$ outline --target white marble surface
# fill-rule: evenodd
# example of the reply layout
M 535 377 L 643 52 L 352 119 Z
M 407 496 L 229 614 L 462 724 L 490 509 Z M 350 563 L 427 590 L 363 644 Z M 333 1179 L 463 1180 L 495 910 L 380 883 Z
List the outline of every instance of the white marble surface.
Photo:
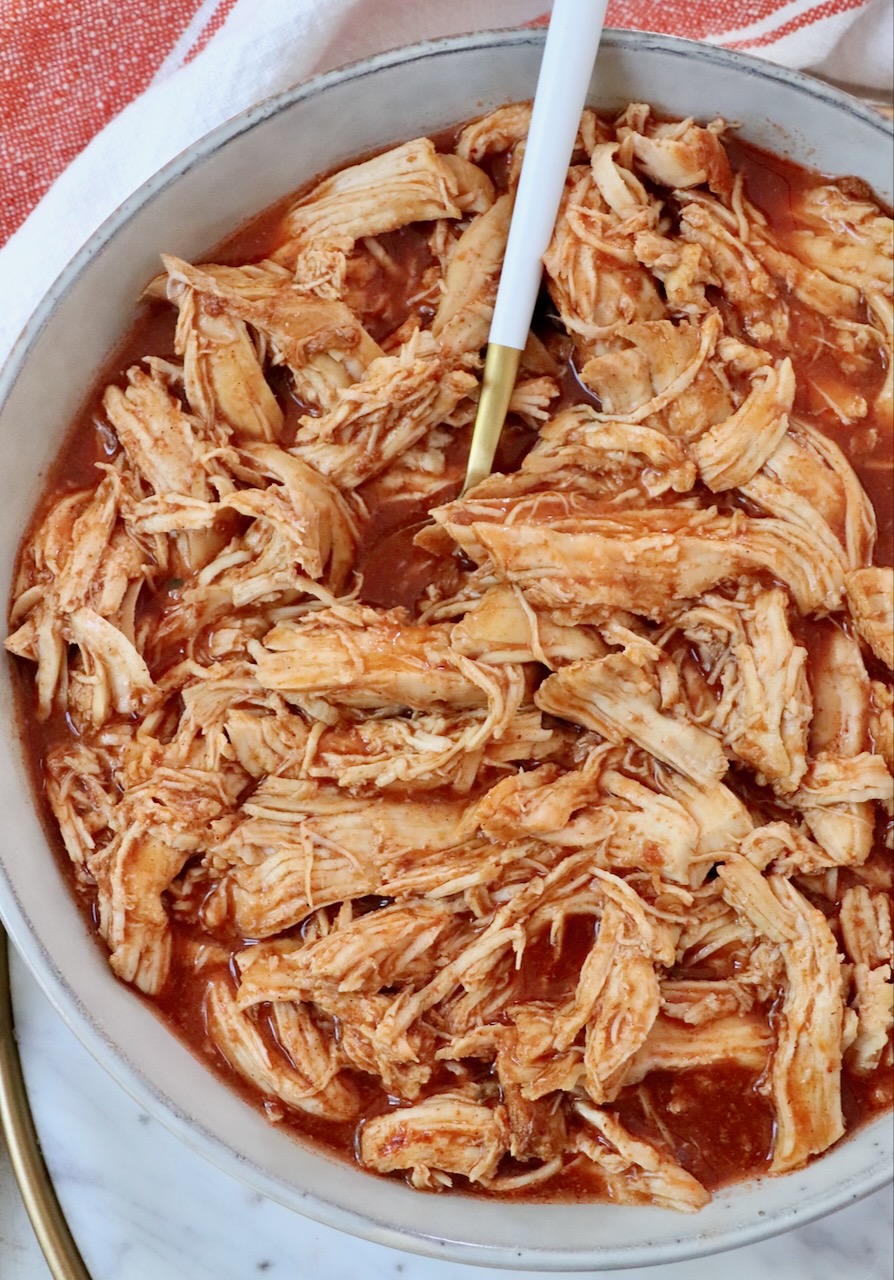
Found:
M 420 1258 L 356 1240 L 306 1220 L 259 1196 L 197 1157 L 144 1112 L 98 1067 L 55 1013 L 17 957 L 12 965 L 15 1011 L 25 1073 L 45 1154 L 65 1211 L 94 1280 L 356 1280 L 480 1280 L 485 1273 L 474 1268 Z M 894 1202 L 889 1188 L 820 1222 L 771 1240 L 717 1257 L 649 1269 L 599 1273 L 608 1280 L 754 1280 L 764 1276 L 777 1280 L 893 1280 Z M 50 1280 L 18 1197 L 7 1155 L 0 1145 L 0 1277 L 4 1280 Z M 502 1272 L 508 1280 L 536 1273 Z

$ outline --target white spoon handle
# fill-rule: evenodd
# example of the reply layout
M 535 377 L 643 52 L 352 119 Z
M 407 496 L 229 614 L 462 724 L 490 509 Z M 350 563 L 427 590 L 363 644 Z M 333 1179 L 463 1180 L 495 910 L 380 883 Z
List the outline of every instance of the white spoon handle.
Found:
M 542 257 L 549 245 L 603 27 L 608 0 L 555 0 L 547 35 L 490 332 L 477 413 L 470 448 L 463 493 L 476 485 L 490 473 L 529 329 L 542 275 Z
M 538 293 L 542 271 L 541 260 L 550 240 L 604 22 L 608 0 L 555 0 L 549 25 L 498 293 L 488 342 L 523 350 Z

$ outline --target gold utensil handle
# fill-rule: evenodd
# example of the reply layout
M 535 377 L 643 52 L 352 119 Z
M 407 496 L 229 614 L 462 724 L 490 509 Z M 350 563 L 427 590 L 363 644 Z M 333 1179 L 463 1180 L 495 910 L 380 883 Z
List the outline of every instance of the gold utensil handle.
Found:
M 68 1227 L 40 1150 L 39 1142 L 29 1104 L 16 1043 L 9 977 L 8 940 L 0 925 L 0 1121 L 9 1151 L 12 1167 L 31 1223 L 54 1280 L 90 1280 L 90 1276 Z
M 484 479 L 490 472 L 515 383 L 522 352 L 517 349 L 492 342 L 487 348 L 481 392 L 472 437 L 463 493 Z

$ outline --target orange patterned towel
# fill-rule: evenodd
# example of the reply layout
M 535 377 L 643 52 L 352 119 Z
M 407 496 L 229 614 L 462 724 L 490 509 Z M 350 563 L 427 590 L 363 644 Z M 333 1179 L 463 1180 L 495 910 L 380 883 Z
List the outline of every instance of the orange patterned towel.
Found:
M 8 182 L 0 214 L 0 244 L 17 227 L 54 179 L 104 125 L 161 74 L 172 71 L 198 54 L 224 20 L 236 0 L 166 0 L 152 6 L 115 0 L 0 0 L 0 164 Z

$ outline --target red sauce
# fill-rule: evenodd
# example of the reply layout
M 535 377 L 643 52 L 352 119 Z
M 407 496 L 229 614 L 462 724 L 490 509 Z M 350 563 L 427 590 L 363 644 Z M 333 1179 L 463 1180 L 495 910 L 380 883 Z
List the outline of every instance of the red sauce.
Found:
M 552 941 L 547 930 L 535 937 L 526 948 L 514 979 L 515 998 L 519 1001 L 545 1001 L 558 1004 L 571 998 L 574 994 L 582 965 L 595 940 L 597 927 L 595 917 L 582 915 L 571 917 L 566 923 L 560 939 Z
M 654 1072 L 641 1084 L 625 1089 L 613 1106 L 629 1130 L 667 1151 L 710 1189 L 766 1171 L 773 1137 L 773 1110 L 755 1074 L 736 1066 L 717 1066 L 678 1073 Z M 894 563 L 894 509 L 891 502 L 892 438 L 870 426 L 842 427 L 821 397 L 811 394 L 812 381 L 840 374 L 818 340 L 820 321 L 788 297 L 795 324 L 792 355 L 801 392 L 797 409 L 841 445 L 874 503 L 879 520 L 878 563 Z M 363 530 L 357 564 L 363 575 L 363 598 L 374 605 L 415 607 L 435 578 L 447 585 L 457 565 L 415 547 L 412 537 L 427 518 L 429 502 L 399 499 L 372 509 Z M 60 492 L 95 485 L 95 465 L 112 457 L 118 445 L 101 417 L 101 392 L 109 381 L 122 382 L 126 368 L 147 353 L 173 357 L 174 315 L 169 307 L 148 301 L 91 395 L 49 477 L 45 499 L 35 516 L 35 525 Z M 173 971 L 162 995 L 149 1003 L 197 1054 L 256 1106 L 257 1096 L 232 1073 L 207 1035 L 201 1007 L 206 981 L 228 969 L 222 958 L 196 970 L 196 948 L 209 939 L 192 926 L 175 921 Z M 379 341 L 403 322 L 430 260 L 424 229 L 411 228 L 379 238 L 395 269 L 371 262 L 365 285 L 364 322 Z M 571 921 L 557 949 L 543 935 L 532 942 L 512 983 L 519 1000 L 557 1000 L 569 997 L 593 937 L 594 920 L 584 916 Z M 744 173 L 748 198 L 766 213 L 782 242 L 794 227 L 791 209 L 797 192 L 826 179 L 740 142 L 730 143 L 732 166 Z M 62 715 L 38 725 L 33 717 L 34 693 L 31 669 L 16 662 L 24 743 L 48 836 L 67 875 L 72 871 L 43 791 L 43 758 L 52 746 L 71 737 L 71 727 Z M 250 222 L 208 255 L 217 262 L 242 263 L 263 259 L 281 240 L 284 214 L 292 195 Z M 892 1105 L 892 1073 L 884 1067 L 865 1080 L 844 1071 L 843 1102 L 849 1131 Z M 327 1123 L 265 1104 L 285 1124 L 339 1155 L 352 1156 L 356 1125 Z M 563 1175 L 533 1192 L 536 1199 L 589 1198 L 606 1191 L 597 1173 L 574 1162 Z M 520 421 L 509 419 L 495 469 L 516 468 L 537 436 Z M 454 497 L 462 481 L 468 430 L 457 433 L 434 505 Z M 291 394 L 286 373 L 272 371 L 271 382 L 285 412 L 284 444 L 288 446 L 307 407 Z M 563 405 L 594 399 L 578 379 L 569 358 L 561 378 Z M 395 1105 L 372 1080 L 359 1077 L 367 1117 Z M 852 386 L 871 399 L 884 376 L 879 362 Z M 554 351 L 561 346 L 545 307 L 534 324 Z M 262 1036 L 276 1040 L 266 1006 L 256 1011 Z M 91 932 L 95 932 L 95 912 L 89 896 L 78 896 Z M 773 799 L 750 788 L 749 802 L 764 803 L 772 819 Z M 142 607 L 160 609 L 164 600 L 149 598 Z M 226 939 L 229 952 L 244 945 L 243 939 Z M 439 141 L 449 146 L 456 136 L 453 130 Z M 880 843 L 874 858 L 888 858 Z M 164 590 L 176 593 L 177 583 L 167 583 Z
M 757 1176 L 767 1171 L 773 1138 L 774 1114 L 770 1101 L 758 1088 L 759 1074 L 737 1065 L 723 1065 L 674 1073 L 653 1071 L 642 1085 L 624 1089 L 616 1107 L 622 1122 L 636 1135 L 653 1141 L 658 1127 L 663 1146 L 678 1162 L 712 1191 L 743 1176 Z

